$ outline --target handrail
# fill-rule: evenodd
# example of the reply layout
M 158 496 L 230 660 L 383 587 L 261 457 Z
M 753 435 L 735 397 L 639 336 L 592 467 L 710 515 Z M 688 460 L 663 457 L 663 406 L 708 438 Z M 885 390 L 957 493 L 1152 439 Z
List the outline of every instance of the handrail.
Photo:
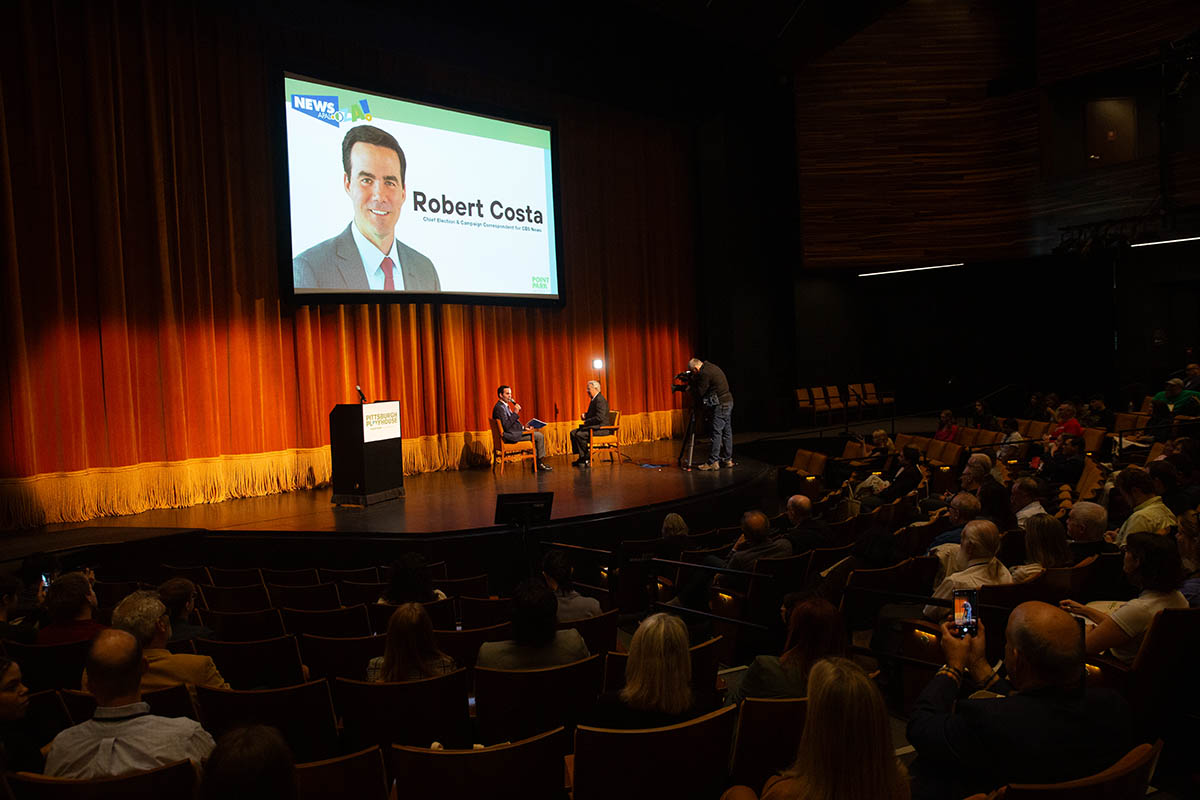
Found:
M 729 617 L 680 605 L 674 605 L 657 600 L 654 604 L 655 607 L 667 612 L 673 613 L 682 611 L 715 620 L 719 620 L 746 627 L 765 631 L 770 629 L 766 626 L 745 620 Z
M 699 563 L 657 558 L 650 559 L 638 559 L 639 563 L 652 563 L 683 567 L 694 568 L 717 573 L 752 577 L 769 578 L 773 578 L 777 576 L 757 572 L 733 569 L 725 567 L 716 567 Z

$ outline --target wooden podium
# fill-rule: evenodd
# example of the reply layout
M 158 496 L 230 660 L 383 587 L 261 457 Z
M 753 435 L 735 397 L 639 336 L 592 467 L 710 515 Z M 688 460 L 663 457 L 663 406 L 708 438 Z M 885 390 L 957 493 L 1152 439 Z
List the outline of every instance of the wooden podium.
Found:
M 329 414 L 333 490 L 332 503 L 338 505 L 367 505 L 404 496 L 402 451 L 399 401 L 382 401 L 368 404 L 338 404 Z

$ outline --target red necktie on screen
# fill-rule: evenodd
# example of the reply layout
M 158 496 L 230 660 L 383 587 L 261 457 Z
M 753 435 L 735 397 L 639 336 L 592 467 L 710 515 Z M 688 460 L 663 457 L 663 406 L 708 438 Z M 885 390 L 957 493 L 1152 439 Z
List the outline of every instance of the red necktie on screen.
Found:
M 381 267 L 385 276 L 385 280 L 384 291 L 395 291 L 395 284 L 393 274 L 394 263 L 390 257 L 385 257 L 381 263 Z

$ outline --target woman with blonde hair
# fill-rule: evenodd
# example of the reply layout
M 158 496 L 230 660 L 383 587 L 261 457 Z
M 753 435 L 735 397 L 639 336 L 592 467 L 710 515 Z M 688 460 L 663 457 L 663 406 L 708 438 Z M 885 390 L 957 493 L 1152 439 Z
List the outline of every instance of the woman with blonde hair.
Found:
M 843 658 L 818 660 L 809 675 L 807 713 L 795 761 L 783 774 L 769 779 L 764 786 L 762 800 L 908 800 L 910 793 L 906 771 L 894 754 L 889 716 L 881 693 L 864 671 L 853 662 Z M 725 797 L 746 796 L 733 794 L 732 789 Z
M 389 620 L 384 656 L 371 659 L 367 666 L 367 680 L 371 682 L 397 682 L 432 677 L 453 672 L 457 667 L 453 659 L 438 649 L 431 621 L 425 609 L 420 603 L 410 602 L 398 607 Z
M 1013 581 L 1018 583 L 1033 579 L 1046 569 L 1072 566 L 1074 559 L 1063 523 L 1051 515 L 1043 513 L 1034 515 L 1027 520 L 1024 535 L 1026 562 L 1014 568 L 1011 572 Z
M 626 685 L 618 692 L 606 693 L 600 697 L 594 712 L 585 724 L 605 728 L 628 729 L 663 727 L 690 720 L 702 713 L 696 706 L 691 688 L 691 667 L 687 626 L 677 617 L 661 612 L 645 619 L 633 635 L 625 670 Z
M 687 536 L 689 533 L 689 528 L 685 520 L 677 513 L 672 512 L 666 515 L 663 521 L 661 529 L 661 537 L 666 538 Z

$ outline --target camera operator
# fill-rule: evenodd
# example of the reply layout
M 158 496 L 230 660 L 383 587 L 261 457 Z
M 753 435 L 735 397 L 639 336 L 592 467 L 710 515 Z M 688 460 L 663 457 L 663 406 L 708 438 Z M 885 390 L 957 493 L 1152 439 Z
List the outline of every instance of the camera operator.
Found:
M 713 410 L 711 427 L 712 447 L 709 459 L 705 464 L 699 466 L 700 470 L 717 470 L 722 467 L 733 468 L 731 414 L 734 402 L 724 371 L 712 362 L 704 362 L 694 356 L 688 363 L 690 373 L 689 382 L 695 398 L 704 406 Z

